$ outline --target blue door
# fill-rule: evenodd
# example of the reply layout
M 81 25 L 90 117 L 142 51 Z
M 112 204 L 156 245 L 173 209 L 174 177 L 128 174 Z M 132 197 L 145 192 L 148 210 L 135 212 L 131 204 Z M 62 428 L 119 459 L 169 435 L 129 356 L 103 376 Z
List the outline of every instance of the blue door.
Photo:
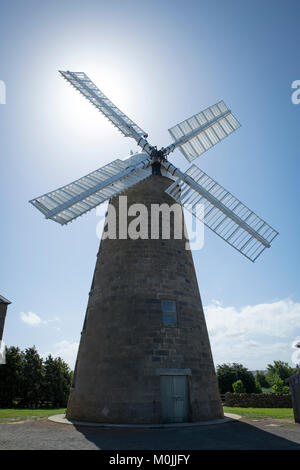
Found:
M 186 422 L 188 419 L 188 390 L 187 375 L 162 375 L 160 378 L 161 389 L 162 409 L 162 418 L 163 422 L 167 423 L 174 422 Z

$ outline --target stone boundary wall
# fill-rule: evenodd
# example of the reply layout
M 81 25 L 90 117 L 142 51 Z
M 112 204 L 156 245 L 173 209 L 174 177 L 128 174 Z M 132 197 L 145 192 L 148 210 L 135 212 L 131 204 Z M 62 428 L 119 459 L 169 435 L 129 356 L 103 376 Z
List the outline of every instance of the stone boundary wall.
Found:
M 241 394 L 227 392 L 225 395 L 225 406 L 247 407 L 262 408 L 292 408 L 291 394 L 275 394 L 271 393 L 269 394 L 239 393 Z

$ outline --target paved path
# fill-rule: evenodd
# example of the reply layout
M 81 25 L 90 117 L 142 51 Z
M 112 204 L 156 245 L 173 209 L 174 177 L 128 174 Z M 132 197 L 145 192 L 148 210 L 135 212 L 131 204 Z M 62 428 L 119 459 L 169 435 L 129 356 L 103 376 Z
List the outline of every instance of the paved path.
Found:
M 239 421 L 208 426 L 160 429 L 118 429 L 79 427 L 54 423 L 44 419 L 10 423 L 0 423 L 0 450 L 7 449 L 17 450 L 30 449 L 96 449 L 119 450 L 155 450 L 230 449 L 279 449 L 300 450 L 300 426 L 287 420 L 274 420 L 268 419 L 257 421 L 243 419 Z

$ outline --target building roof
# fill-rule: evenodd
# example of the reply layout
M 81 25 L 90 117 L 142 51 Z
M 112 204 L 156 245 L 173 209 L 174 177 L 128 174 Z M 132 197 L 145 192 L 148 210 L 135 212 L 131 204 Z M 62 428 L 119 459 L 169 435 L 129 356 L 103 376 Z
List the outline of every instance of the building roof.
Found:
M 11 302 L 4 297 L 0 295 L 0 303 L 11 304 Z

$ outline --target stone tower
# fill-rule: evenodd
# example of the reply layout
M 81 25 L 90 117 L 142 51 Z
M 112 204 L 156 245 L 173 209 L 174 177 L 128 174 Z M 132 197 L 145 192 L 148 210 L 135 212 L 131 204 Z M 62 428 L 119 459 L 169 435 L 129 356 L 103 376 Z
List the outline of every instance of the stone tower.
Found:
M 0 294 L 0 343 L 2 340 L 3 334 L 5 321 L 7 309 L 8 306 L 11 302 L 2 296 Z
M 185 249 L 186 239 L 173 239 L 171 226 L 171 239 L 114 239 L 102 239 L 98 255 L 83 328 L 67 410 L 67 419 L 108 423 L 154 423 L 184 421 L 198 421 L 222 418 L 223 414 L 204 315 L 198 288 L 191 252 Z M 128 207 L 134 203 L 146 204 L 150 215 L 150 204 L 174 204 L 174 200 L 163 191 L 173 182 L 169 178 L 159 175 L 151 176 L 127 190 Z M 118 211 L 119 198 L 115 197 L 111 202 Z

